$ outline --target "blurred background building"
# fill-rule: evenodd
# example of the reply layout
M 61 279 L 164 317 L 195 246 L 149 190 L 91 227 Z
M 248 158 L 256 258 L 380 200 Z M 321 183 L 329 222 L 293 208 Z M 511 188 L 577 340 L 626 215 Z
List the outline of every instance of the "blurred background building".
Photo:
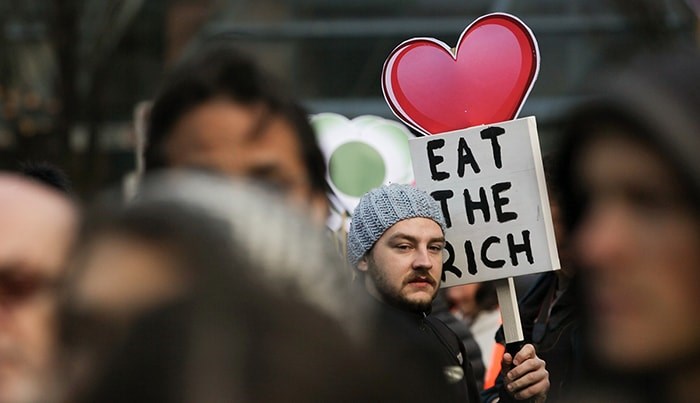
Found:
M 578 99 L 575 90 L 589 73 L 617 62 L 643 48 L 679 41 L 693 43 L 698 39 L 696 0 L 527 0 L 161 0 L 0 0 L 0 168 L 12 168 L 26 159 L 52 161 L 67 170 L 77 190 L 84 196 L 107 184 L 113 184 L 134 167 L 134 115 L 138 104 L 153 97 L 164 71 L 188 51 L 213 38 L 231 41 L 255 56 L 261 64 L 281 77 L 313 113 L 336 112 L 351 117 L 367 114 L 393 117 L 381 95 L 380 76 L 383 62 L 394 47 L 406 39 L 417 36 L 431 36 L 454 46 L 461 32 L 477 17 L 495 11 L 509 12 L 521 18 L 533 30 L 539 42 L 542 63 L 538 80 L 520 116 L 536 115 L 545 152 L 557 140 L 552 125 L 562 111 Z

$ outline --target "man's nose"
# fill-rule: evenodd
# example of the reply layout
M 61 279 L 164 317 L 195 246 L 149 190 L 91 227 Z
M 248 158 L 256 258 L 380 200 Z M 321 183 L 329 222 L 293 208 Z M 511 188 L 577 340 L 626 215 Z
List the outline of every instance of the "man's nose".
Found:
M 429 251 L 426 247 L 420 247 L 415 250 L 413 265 L 413 269 L 428 269 L 432 268 L 433 264 Z

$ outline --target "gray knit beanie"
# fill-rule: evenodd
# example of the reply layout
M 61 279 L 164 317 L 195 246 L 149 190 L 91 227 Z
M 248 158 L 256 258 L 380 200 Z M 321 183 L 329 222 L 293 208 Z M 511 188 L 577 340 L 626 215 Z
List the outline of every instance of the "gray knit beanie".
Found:
M 437 201 L 425 192 L 409 185 L 395 184 L 390 184 L 373 189 L 362 197 L 352 216 L 351 224 L 347 239 L 347 259 L 354 268 L 359 261 L 372 247 L 385 231 L 398 222 L 410 218 L 422 217 L 432 219 L 445 231 L 446 226 L 440 206 Z

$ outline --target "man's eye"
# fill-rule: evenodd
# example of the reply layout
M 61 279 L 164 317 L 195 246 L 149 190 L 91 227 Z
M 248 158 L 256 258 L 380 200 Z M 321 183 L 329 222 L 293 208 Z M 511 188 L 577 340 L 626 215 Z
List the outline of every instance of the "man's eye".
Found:
M 442 245 L 432 245 L 429 247 L 431 251 L 440 252 L 444 249 L 444 246 Z
M 395 248 L 401 250 L 406 250 L 410 249 L 410 245 L 406 244 L 398 244 L 400 245 L 396 245 Z

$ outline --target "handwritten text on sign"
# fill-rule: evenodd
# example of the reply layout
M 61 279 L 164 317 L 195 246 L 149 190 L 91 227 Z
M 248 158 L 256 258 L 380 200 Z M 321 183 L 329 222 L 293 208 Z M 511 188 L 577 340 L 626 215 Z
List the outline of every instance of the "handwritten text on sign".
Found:
M 427 191 L 440 203 L 447 223 L 447 256 L 443 272 L 443 287 L 510 277 L 558 269 L 559 265 L 534 116 L 487 126 L 480 126 L 438 135 L 416 138 L 409 141 L 417 187 Z

